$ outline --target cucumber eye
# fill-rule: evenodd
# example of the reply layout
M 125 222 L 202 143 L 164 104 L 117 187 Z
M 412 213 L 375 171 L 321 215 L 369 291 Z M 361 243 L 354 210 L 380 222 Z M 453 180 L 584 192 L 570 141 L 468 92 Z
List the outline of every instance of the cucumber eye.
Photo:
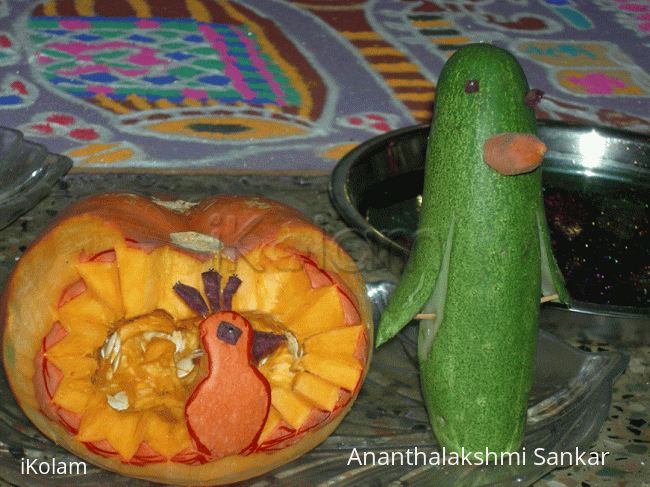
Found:
M 467 93 L 474 93 L 479 91 L 479 81 L 475 79 L 469 79 L 465 81 L 465 86 L 464 91 Z
M 545 93 L 541 90 L 537 89 L 532 89 L 524 96 L 524 102 L 528 107 L 534 108 L 541 100 Z

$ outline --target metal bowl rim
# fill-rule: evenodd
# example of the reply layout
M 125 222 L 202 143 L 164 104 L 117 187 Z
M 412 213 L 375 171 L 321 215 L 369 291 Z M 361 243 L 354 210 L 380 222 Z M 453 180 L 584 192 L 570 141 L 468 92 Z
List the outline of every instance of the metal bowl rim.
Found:
M 392 140 L 408 134 L 416 134 L 423 131 L 428 138 L 430 124 L 424 123 L 405 127 L 374 137 L 362 143 L 343 156 L 332 171 L 329 184 L 329 193 L 332 204 L 345 222 L 349 225 L 362 231 L 364 236 L 380 246 L 389 250 L 403 258 L 407 258 L 409 253 L 408 249 L 390 239 L 373 227 L 357 210 L 353 203 L 353 199 L 348 186 L 348 176 L 354 164 L 369 152 L 375 152 L 377 148 Z M 635 144 L 650 146 L 650 137 L 643 134 L 619 129 L 569 122 L 550 120 L 538 120 L 538 127 L 560 130 L 583 131 L 594 131 L 605 136 L 617 138 Z M 650 308 L 612 306 L 578 302 L 574 302 L 568 308 L 571 311 L 597 316 L 605 315 L 615 318 L 631 318 L 648 319 L 650 315 Z M 567 308 L 563 304 L 547 303 L 544 306 Z

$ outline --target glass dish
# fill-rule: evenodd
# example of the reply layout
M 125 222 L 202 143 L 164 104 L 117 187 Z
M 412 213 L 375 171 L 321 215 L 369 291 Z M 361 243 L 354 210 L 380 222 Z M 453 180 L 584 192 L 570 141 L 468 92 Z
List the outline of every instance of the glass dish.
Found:
M 554 468 L 552 454 L 588 449 L 600 430 L 609 410 L 613 382 L 627 365 L 629 357 L 621 352 L 588 353 L 571 347 L 548 333 L 540 332 L 533 388 L 530 397 L 525 442 L 520 458 L 490 466 L 474 465 L 428 464 L 439 450 L 431 430 L 420 392 L 416 353 L 416 325 L 410 324 L 395 338 L 376 350 L 367 378 L 354 406 L 333 434 L 315 449 L 296 460 L 263 476 L 236 484 L 240 487 L 373 486 L 405 485 L 435 487 L 528 486 Z M 27 461 L 67 463 L 79 460 L 40 434 L 18 408 L 10 391 L 3 371 L 0 377 L 0 479 L 12 485 L 28 487 L 91 487 L 152 487 L 156 484 L 125 477 L 88 465 L 85 473 L 65 475 L 27 475 L 22 472 Z M 383 310 L 394 284 L 387 282 L 369 283 L 368 290 L 376 317 Z M 533 453 L 541 447 L 543 455 L 541 460 Z M 386 454 L 394 459 L 385 465 Z
M 21 215 L 33 207 L 44 197 L 48 194 L 53 184 L 72 167 L 72 162 L 68 157 L 50 153 L 44 146 L 25 140 L 21 132 L 0 126 L 0 229 L 7 226 Z

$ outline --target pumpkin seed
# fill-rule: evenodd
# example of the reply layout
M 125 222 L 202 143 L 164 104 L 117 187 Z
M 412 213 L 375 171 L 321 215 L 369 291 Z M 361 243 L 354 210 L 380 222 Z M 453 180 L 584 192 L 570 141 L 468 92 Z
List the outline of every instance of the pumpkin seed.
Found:
M 125 391 L 121 391 L 113 395 L 107 395 L 107 400 L 110 407 L 116 410 L 122 411 L 129 408 L 129 403 L 127 395 Z

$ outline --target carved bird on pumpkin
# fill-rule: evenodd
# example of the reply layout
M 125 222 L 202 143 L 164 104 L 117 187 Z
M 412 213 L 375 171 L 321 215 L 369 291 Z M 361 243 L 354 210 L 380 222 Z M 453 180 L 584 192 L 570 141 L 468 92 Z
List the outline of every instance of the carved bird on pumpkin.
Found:
M 266 332 L 256 332 L 244 317 L 231 310 L 232 296 L 241 282 L 236 276 L 230 276 L 221 295 L 219 274 L 211 270 L 203 274 L 204 288 L 213 312 L 199 324 L 200 338 L 205 357 L 207 374 L 194 390 L 186 403 L 185 412 L 188 429 L 197 449 L 212 458 L 216 458 L 241 453 L 254 445 L 261 432 L 268 415 L 271 401 L 270 384 L 251 362 L 253 349 L 257 359 L 287 337 Z M 193 309 L 204 316 L 208 313 L 208 307 L 198 290 L 177 282 L 174 288 L 178 295 Z

